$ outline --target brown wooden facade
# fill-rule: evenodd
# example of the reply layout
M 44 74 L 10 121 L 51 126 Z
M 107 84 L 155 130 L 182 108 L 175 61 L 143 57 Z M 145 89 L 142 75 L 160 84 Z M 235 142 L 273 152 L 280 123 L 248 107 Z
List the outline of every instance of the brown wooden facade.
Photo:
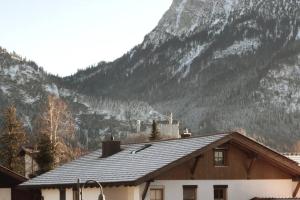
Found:
M 227 180 L 260 179 L 292 179 L 293 175 L 277 166 L 273 163 L 246 149 L 237 144 L 231 143 L 227 143 L 222 146 L 226 152 L 226 157 L 227 161 L 225 166 L 215 166 L 214 161 L 214 150 L 212 149 L 204 153 L 199 156 L 188 161 L 162 174 L 155 179 L 158 180 L 187 180 L 191 179 L 200 180 Z

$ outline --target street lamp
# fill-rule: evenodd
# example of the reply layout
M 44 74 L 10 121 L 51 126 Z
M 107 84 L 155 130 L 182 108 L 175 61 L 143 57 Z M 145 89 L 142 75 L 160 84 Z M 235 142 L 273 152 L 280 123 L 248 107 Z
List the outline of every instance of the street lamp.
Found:
M 94 180 L 88 180 L 84 183 L 83 187 L 80 188 L 81 200 L 83 200 L 82 193 L 82 188 L 86 188 L 84 187 L 88 184 L 94 183 L 98 185 L 100 190 L 100 193 L 98 197 L 98 200 L 105 200 L 105 196 L 104 194 L 102 185 L 98 182 Z M 78 183 L 80 183 L 79 180 L 78 178 Z

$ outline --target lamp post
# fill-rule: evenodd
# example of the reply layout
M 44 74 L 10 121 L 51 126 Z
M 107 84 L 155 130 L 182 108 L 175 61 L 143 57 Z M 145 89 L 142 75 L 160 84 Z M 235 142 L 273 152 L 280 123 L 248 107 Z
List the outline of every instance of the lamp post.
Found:
M 78 178 L 78 193 L 79 191 L 79 186 L 80 188 L 80 192 L 81 200 L 83 200 L 82 189 L 82 188 L 86 188 L 84 187 L 88 184 L 90 184 L 94 183 L 98 185 L 100 190 L 100 193 L 98 197 L 98 200 L 105 200 L 105 196 L 104 194 L 102 185 L 98 182 L 94 180 L 88 180 L 84 183 L 83 187 L 81 187 L 80 186 L 80 181 Z

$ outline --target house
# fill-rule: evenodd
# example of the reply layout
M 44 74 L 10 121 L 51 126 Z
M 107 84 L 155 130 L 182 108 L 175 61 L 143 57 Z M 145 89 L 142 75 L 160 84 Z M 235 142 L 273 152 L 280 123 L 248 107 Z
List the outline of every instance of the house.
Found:
M 21 184 L 20 188 L 29 189 L 36 188 L 41 190 L 44 200 L 78 200 L 78 189 L 87 181 L 92 179 L 102 184 L 107 200 L 207 200 L 244 200 L 269 198 L 300 198 L 299 190 L 300 186 L 300 168 L 298 163 L 258 142 L 246 136 L 236 132 L 231 132 L 198 137 L 194 137 L 136 144 L 120 145 L 120 141 L 107 141 L 103 143 L 103 148 L 45 174 Z M 88 184 L 86 188 L 82 188 L 82 196 L 84 200 L 91 200 L 98 199 L 99 189 L 93 184 Z
M 25 176 L 26 178 L 30 178 L 34 176 L 35 176 L 36 172 L 38 172 L 39 168 L 37 163 L 35 159 L 36 156 L 38 152 L 36 149 L 37 148 L 29 147 L 22 147 L 19 153 L 19 156 L 22 157 L 23 161 L 25 165 Z
M 28 179 L 0 165 L 0 200 L 35 200 L 40 199 L 38 195 L 40 193 L 36 191 L 21 190 L 17 188 L 17 185 L 24 182 L 28 180 Z

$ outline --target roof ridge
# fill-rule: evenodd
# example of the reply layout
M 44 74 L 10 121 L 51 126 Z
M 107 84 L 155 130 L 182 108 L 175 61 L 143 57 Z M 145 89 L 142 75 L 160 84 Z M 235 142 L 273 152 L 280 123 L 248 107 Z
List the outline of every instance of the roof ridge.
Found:
M 198 135 L 185 138 L 172 138 L 159 140 L 153 141 L 137 142 L 133 142 L 125 143 L 121 144 L 124 146 L 131 145 L 145 144 L 154 143 L 158 143 L 170 141 L 185 140 L 193 139 L 198 138 L 214 136 L 219 135 L 223 135 L 228 134 L 239 133 L 235 131 L 229 131 L 231 132 L 227 132 L 211 133 L 202 135 Z

